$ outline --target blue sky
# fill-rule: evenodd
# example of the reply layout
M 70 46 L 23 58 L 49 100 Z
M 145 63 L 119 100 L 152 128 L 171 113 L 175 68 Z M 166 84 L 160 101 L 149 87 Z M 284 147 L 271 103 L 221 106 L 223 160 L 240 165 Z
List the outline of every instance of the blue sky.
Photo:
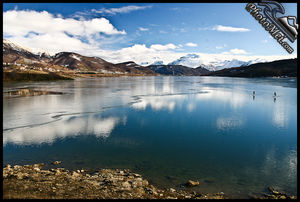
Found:
M 34 10 L 37 17 L 42 12 L 52 15 L 52 20 L 63 19 L 72 19 L 80 21 L 89 21 L 96 18 L 103 18 L 108 20 L 108 24 L 113 27 L 114 31 L 99 31 L 99 33 L 94 32 L 89 35 L 80 33 L 76 34 L 64 30 L 65 37 L 73 38 L 81 41 L 84 47 L 93 46 L 92 50 L 98 50 L 104 55 L 109 52 L 125 50 L 136 45 L 145 45 L 137 48 L 146 48 L 151 52 L 151 45 L 161 45 L 152 47 L 157 51 L 170 51 L 177 54 L 198 53 L 214 54 L 231 53 L 252 56 L 256 55 L 263 56 L 272 56 L 276 55 L 285 56 L 290 56 L 263 28 L 245 9 L 246 4 L 242 3 L 172 3 L 121 3 L 90 4 L 77 3 L 72 4 L 68 3 L 17 3 L 5 3 L 2 8 L 4 13 L 11 11 L 19 12 L 23 11 L 28 13 L 22 13 L 30 16 Z M 14 32 L 12 27 L 8 28 L 4 27 L 4 37 L 17 42 L 21 45 L 29 46 L 33 46 L 39 41 L 34 41 L 34 37 L 51 31 L 45 30 L 41 33 L 33 29 L 21 29 L 28 31 L 27 36 L 21 36 Z M 297 4 L 284 3 L 285 15 L 292 15 L 297 16 Z M 287 41 L 295 50 L 295 55 L 297 52 L 297 42 L 292 43 Z M 225 31 L 221 28 L 230 28 L 235 31 Z M 51 52 L 49 47 L 44 49 Z M 73 51 L 84 52 L 80 49 Z M 27 38 L 30 36 L 31 43 Z M 32 21 L 36 20 L 33 16 Z M 92 54 L 88 51 L 88 55 Z M 36 24 L 41 23 L 37 21 Z

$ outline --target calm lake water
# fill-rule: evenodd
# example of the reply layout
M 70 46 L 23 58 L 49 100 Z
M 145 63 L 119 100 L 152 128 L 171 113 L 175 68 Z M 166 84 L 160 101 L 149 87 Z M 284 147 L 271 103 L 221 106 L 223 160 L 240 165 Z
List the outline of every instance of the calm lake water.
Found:
M 200 181 L 200 186 L 192 189 L 203 192 L 222 192 L 234 198 L 247 198 L 252 194 L 264 192 L 269 185 L 291 194 L 297 194 L 297 78 L 261 78 L 257 79 L 214 77 L 122 77 L 118 78 L 81 79 L 71 81 L 19 83 L 15 84 L 4 83 L 3 90 L 5 92 L 21 87 L 64 93 L 24 97 L 3 97 L 3 164 L 26 164 L 44 162 L 46 167 L 51 167 L 50 163 L 56 160 L 62 161 L 61 167 L 72 169 L 86 168 L 91 171 L 101 168 L 127 168 L 142 175 L 156 186 L 178 188 L 189 179 Z M 276 91 L 277 95 L 275 100 L 272 94 Z M 256 96 L 252 96 L 254 89 Z

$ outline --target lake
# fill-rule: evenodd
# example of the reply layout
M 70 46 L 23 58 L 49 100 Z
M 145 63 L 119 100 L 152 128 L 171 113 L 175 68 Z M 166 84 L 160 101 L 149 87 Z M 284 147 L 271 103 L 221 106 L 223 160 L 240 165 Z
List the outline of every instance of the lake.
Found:
M 58 92 L 32 96 L 3 96 L 3 164 L 17 164 L 22 165 L 43 162 L 46 167 L 51 167 L 51 162 L 58 160 L 63 162 L 58 166 L 70 169 L 86 169 L 91 171 L 103 168 L 127 168 L 142 175 L 156 186 L 178 188 L 189 179 L 200 181 L 200 185 L 192 189 L 202 192 L 222 192 L 233 198 L 249 198 L 249 195 L 263 192 L 270 186 L 293 195 L 297 195 L 297 78 L 242 78 L 208 77 L 113 77 L 112 78 L 78 79 L 71 81 L 14 83 L 3 83 L 3 93 L 20 88 L 28 88 L 40 91 Z M 255 90 L 255 97 L 251 94 Z M 273 96 L 276 91 L 277 97 Z

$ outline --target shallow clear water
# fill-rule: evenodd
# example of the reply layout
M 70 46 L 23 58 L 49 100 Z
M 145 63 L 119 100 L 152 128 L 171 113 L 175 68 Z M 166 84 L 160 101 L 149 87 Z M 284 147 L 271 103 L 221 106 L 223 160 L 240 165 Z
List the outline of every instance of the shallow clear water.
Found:
M 262 193 L 269 185 L 292 194 L 297 194 L 297 79 L 289 78 L 268 78 L 256 79 L 213 77 L 122 77 L 118 78 L 78 79 L 74 81 L 38 82 L 11 84 L 4 83 L 3 92 L 20 87 L 26 87 L 41 90 L 55 91 L 65 93 L 60 95 L 45 95 L 25 97 L 3 98 L 3 164 L 26 164 L 43 162 L 47 165 L 56 160 L 62 161 L 61 166 L 69 169 L 128 168 L 142 175 L 155 185 L 179 188 L 179 185 L 190 179 L 202 182 L 195 190 L 205 192 L 222 192 L 234 198 L 248 198 L 250 194 Z M 276 91 L 277 95 L 275 100 L 272 94 Z M 251 96 L 254 89 L 257 96 Z

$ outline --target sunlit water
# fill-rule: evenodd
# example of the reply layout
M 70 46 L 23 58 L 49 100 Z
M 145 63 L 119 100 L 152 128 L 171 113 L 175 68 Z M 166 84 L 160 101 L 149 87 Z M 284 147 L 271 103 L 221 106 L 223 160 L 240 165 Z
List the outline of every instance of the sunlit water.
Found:
M 222 192 L 234 198 L 247 198 L 252 194 L 264 192 L 266 187 L 272 186 L 290 194 L 297 194 L 297 80 L 292 78 L 269 78 L 257 79 L 210 77 L 123 77 L 117 78 L 79 79 L 72 81 L 20 83 L 16 84 L 4 84 L 3 91 L 8 91 L 20 87 L 24 87 L 63 93 L 36 96 L 3 98 L 3 164 L 26 164 L 44 162 L 48 166 L 52 161 L 59 160 L 63 162 L 60 166 L 70 169 L 128 168 L 135 172 L 140 173 L 152 183 L 158 186 L 179 188 L 181 184 L 190 179 L 200 181 L 201 185 L 193 189 L 203 192 Z M 272 96 L 276 90 L 277 98 Z M 254 89 L 256 96 L 252 96 Z

